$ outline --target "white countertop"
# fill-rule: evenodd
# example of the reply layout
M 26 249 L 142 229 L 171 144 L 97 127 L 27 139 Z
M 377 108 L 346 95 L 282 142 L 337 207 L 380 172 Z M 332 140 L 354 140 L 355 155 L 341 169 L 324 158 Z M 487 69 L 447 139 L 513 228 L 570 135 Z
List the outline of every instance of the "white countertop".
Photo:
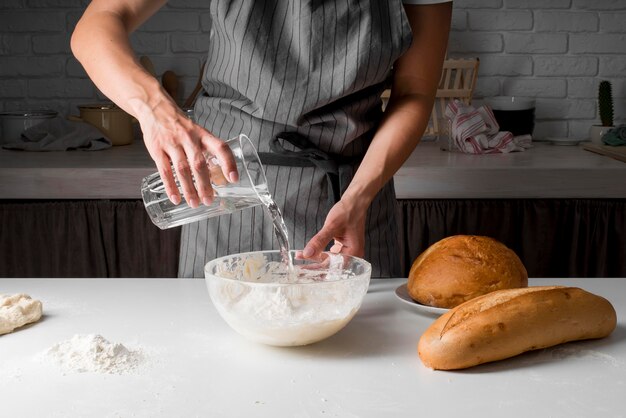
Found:
M 537 142 L 531 150 L 507 154 L 471 155 L 441 151 L 437 143 L 422 142 L 395 176 L 397 198 L 403 199 L 506 198 L 626 198 L 626 188 L 620 180 L 626 177 L 626 163 L 586 151 L 578 146 L 556 146 Z M 0 150 L 0 198 L 9 199 L 138 199 L 141 179 L 157 170 L 140 140 L 133 144 L 95 152 L 78 151 L 62 152 L 29 152 Z
M 626 189 L 623 182 L 616 179 L 626 177 L 626 163 L 587 151 L 580 146 L 557 146 L 535 141 L 534 147 L 526 151 L 503 154 L 473 155 L 454 152 L 441 151 L 436 143 L 424 142 L 418 146 L 403 166 L 394 177 L 397 197 L 401 199 L 418 198 L 626 198 Z
M 439 417 L 534 416 L 575 417 L 624 416 L 626 412 L 626 279 L 531 279 L 531 285 L 552 284 L 575 285 L 610 299 L 617 311 L 618 327 L 610 337 L 601 340 L 571 343 L 458 372 L 433 371 L 422 366 L 415 349 L 420 335 L 434 319 L 398 302 L 392 291 L 406 280 L 374 280 L 358 314 L 342 331 L 325 341 L 306 347 L 283 349 L 254 344 L 237 335 L 222 321 L 210 302 L 203 279 L 0 279 L 1 293 L 25 292 L 43 301 L 45 317 L 38 323 L 0 338 L 0 415 L 26 417 Z M 34 356 L 56 343 L 87 332 L 100 334 L 111 341 L 145 348 L 149 362 L 132 375 L 62 374 L 51 365 L 34 362 Z

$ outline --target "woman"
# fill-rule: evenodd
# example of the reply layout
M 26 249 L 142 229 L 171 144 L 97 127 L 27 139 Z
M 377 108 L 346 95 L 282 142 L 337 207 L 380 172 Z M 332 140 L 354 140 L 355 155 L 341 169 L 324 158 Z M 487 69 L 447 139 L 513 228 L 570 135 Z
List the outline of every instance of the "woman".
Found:
M 212 190 L 203 152 L 213 153 L 222 163 L 224 174 L 234 183 L 238 176 L 230 153 L 221 141 L 245 132 L 261 153 L 274 154 L 279 157 L 265 162 L 269 188 L 285 217 L 293 248 L 304 248 L 302 257 L 315 257 L 333 240 L 331 251 L 366 257 L 373 265 L 372 277 L 396 277 L 400 275 L 392 177 L 414 148 L 427 126 L 446 49 L 453 3 L 428 0 L 319 0 L 211 1 L 212 30 L 207 62 L 203 78 L 205 93 L 196 101 L 195 112 L 197 125 L 190 122 L 153 77 L 140 66 L 129 45 L 128 35 L 165 4 L 165 0 L 92 0 L 72 35 L 72 50 L 100 90 L 140 122 L 146 146 L 164 180 L 169 197 L 175 204 L 181 201 L 170 166 L 174 166 L 186 200 L 192 206 L 211 202 Z M 277 247 L 271 224 L 259 207 L 183 227 L 179 272 L 182 277 L 202 277 L 205 261 L 222 255 Z M 384 116 L 381 110 L 380 97 L 393 65 L 392 94 Z M 299 152 L 295 158 L 285 157 L 285 150 Z

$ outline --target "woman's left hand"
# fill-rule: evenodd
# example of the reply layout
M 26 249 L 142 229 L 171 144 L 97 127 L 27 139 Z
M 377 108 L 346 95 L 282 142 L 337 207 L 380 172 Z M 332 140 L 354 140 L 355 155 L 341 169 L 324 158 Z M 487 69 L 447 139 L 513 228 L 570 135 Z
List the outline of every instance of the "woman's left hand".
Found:
M 304 258 L 317 258 L 322 251 L 324 251 L 329 242 L 334 239 L 334 244 L 329 251 L 338 253 L 360 257 L 364 256 L 364 246 L 365 224 L 367 209 L 353 206 L 348 202 L 342 199 L 332 207 L 327 216 L 323 227 L 307 244 L 301 255 Z

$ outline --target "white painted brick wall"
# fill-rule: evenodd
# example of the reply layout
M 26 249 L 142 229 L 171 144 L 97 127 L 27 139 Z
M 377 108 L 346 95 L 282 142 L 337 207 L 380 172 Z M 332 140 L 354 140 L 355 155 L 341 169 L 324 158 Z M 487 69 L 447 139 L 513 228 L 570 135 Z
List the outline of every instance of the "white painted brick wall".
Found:
M 562 55 L 560 56 L 538 56 L 534 58 L 534 75 L 546 77 L 559 76 L 594 76 L 598 70 L 598 58 L 586 56 L 568 56 Z
M 456 0 L 455 14 L 460 20 L 464 15 L 467 20 L 454 23 L 448 52 L 450 57 L 479 57 L 481 62 L 475 96 L 477 104 L 485 97 L 496 95 L 515 95 L 536 97 L 536 138 L 553 136 L 587 137 L 590 126 L 599 121 L 597 113 L 597 91 L 599 82 L 606 79 L 613 83 L 616 123 L 626 123 L 626 0 L 536 0 L 470 1 Z M 501 39 L 502 45 L 500 50 L 494 39 Z
M 599 72 L 601 76 L 623 78 L 626 73 L 626 56 L 608 56 L 600 57 L 600 67 Z
M 506 45 L 505 52 L 513 54 L 562 54 L 567 52 L 568 39 L 567 34 L 561 33 L 545 33 L 541 34 L 535 33 L 526 33 L 513 32 L 504 34 L 504 42 Z
M 523 9 L 569 9 L 571 6 L 571 0 L 505 0 L 504 4 L 505 8 L 510 9 L 522 8 Z
M 72 56 L 69 41 L 73 29 L 90 0 L 0 0 L 0 110 L 23 108 L 52 108 L 65 115 L 78 113 L 77 105 L 107 99 L 93 84 L 78 61 Z M 209 0 L 170 0 L 166 6 L 131 36 L 131 45 L 138 55 L 148 55 L 153 61 L 158 75 L 168 70 L 173 70 L 180 76 L 179 101 L 183 101 L 195 86 L 202 62 L 205 58 L 211 21 L 208 11 Z
M 455 0 L 449 50 L 450 57 L 480 57 L 481 65 L 475 96 L 477 104 L 485 97 L 504 94 L 536 97 L 537 103 L 535 137 L 560 136 L 585 137 L 589 126 L 598 121 L 596 99 L 598 82 L 604 79 L 612 81 L 616 105 L 616 123 L 626 123 L 626 0 Z M 107 99 L 93 85 L 80 65 L 71 55 L 68 38 L 89 0 L 0 0 L 0 109 L 4 110 L 19 107 L 46 107 L 58 110 L 65 114 L 77 114 L 77 104 Z M 209 0 L 169 0 L 168 4 L 131 37 L 131 43 L 137 54 L 151 56 L 159 75 L 169 69 L 179 74 L 181 82 L 180 101 L 184 99 L 194 86 L 206 49 L 211 22 L 208 10 Z
M 2 34 L 0 37 L 0 56 L 23 55 L 28 53 L 30 45 L 30 39 L 28 35 L 14 34 Z
M 469 29 L 479 31 L 483 31 L 487 30 L 492 31 L 528 30 L 532 29 L 533 21 L 532 12 L 528 11 L 489 10 L 472 10 L 468 13 L 469 23 Z
M 565 98 L 567 94 L 567 80 L 559 78 L 555 79 L 524 77 L 510 77 L 503 80 L 502 87 L 502 94 L 513 96 L 530 96 L 538 98 L 544 97 L 547 98 Z
M 561 11 L 538 11 L 534 11 L 534 30 L 537 32 L 594 32 L 598 30 L 598 14 L 591 12 Z
M 626 22 L 626 13 L 621 13 L 617 12 L 615 13 L 600 13 L 600 30 L 603 32 L 624 32 L 624 22 Z

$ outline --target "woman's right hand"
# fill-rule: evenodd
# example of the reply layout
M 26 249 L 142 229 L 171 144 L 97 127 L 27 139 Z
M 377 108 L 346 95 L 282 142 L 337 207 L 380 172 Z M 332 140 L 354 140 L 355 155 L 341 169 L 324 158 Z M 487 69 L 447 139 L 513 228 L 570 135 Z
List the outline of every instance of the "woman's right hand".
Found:
M 174 102 L 165 98 L 152 108 L 144 112 L 138 117 L 148 152 L 156 164 L 160 175 L 163 180 L 166 192 L 171 201 L 177 205 L 182 201 L 176 182 L 175 177 L 179 180 L 185 199 L 190 206 L 195 208 L 201 203 L 208 206 L 213 200 L 214 194 L 211 182 L 211 176 L 215 184 L 220 184 L 220 178 L 232 182 L 238 181 L 238 174 L 235 160 L 231 151 L 227 144 L 187 118 Z M 215 170 L 210 170 L 207 164 L 207 155 L 215 156 L 218 160 L 221 171 Z
M 181 203 L 181 196 L 175 181 L 175 175 L 180 183 L 184 196 L 190 206 L 196 207 L 201 203 L 210 204 L 213 198 L 210 175 L 205 156 L 209 154 L 218 158 L 223 176 L 230 181 L 237 181 L 237 169 L 232 153 L 225 143 L 187 118 L 153 76 L 141 66 L 134 54 L 129 41 L 129 34 L 138 27 L 165 4 L 167 0 L 92 0 L 76 26 L 71 41 L 72 50 L 100 91 L 139 121 L 143 132 L 145 144 L 158 169 L 170 200 L 175 204 Z M 213 172 L 214 184 L 219 184 L 220 171 Z

